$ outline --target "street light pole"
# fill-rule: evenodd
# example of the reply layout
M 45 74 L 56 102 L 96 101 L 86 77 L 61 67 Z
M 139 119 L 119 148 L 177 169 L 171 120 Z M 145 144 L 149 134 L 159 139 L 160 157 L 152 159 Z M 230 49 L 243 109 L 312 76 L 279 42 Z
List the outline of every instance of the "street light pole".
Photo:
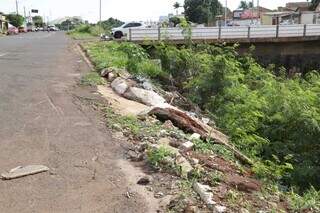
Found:
M 225 26 L 227 26 L 227 8 L 228 4 L 227 0 L 225 2 Z
M 18 0 L 16 0 L 16 11 L 17 15 L 19 15 L 18 6 Z
M 99 4 L 100 2 L 99 7 L 99 26 L 100 36 L 102 33 L 102 0 L 99 0 Z

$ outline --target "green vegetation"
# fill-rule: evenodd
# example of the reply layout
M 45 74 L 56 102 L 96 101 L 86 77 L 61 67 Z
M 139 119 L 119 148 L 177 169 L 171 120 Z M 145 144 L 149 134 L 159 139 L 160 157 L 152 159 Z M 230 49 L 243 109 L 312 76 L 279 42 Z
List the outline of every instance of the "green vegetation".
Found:
M 185 15 L 188 21 L 200 24 L 204 24 L 213 23 L 217 15 L 221 15 L 223 12 L 223 8 L 221 4 L 218 0 L 185 0 L 184 5 Z
M 229 47 L 225 46 L 193 45 L 187 48 L 179 48 L 165 44 L 157 45 L 152 57 L 161 59 L 161 69 L 141 47 L 128 43 L 104 42 L 106 43 L 92 43 L 87 46 L 89 54 L 99 69 L 111 67 L 127 68 L 130 73 L 148 76 L 165 84 L 169 82 L 179 89 L 181 93 L 197 104 L 215 120 L 217 126 L 230 136 L 230 141 L 257 163 L 252 168 L 258 177 L 277 185 L 281 185 L 282 190 L 293 188 L 303 196 L 286 196 L 292 200 L 291 204 L 293 209 L 302 209 L 311 204 L 313 209 L 319 204 L 310 199 L 311 195 L 316 196 L 320 187 L 320 84 L 320 74 L 316 71 L 311 71 L 302 77 L 297 75 L 292 78 L 287 78 L 285 70 L 276 75 L 272 67 L 265 68 L 259 65 L 250 55 L 239 56 L 236 51 L 237 46 Z M 209 143 L 200 141 L 195 143 L 196 150 L 207 152 L 218 152 L 226 158 L 232 159 L 232 154 Z
M 104 85 L 106 83 L 104 79 L 96 72 L 91 72 L 85 75 L 81 78 L 81 82 L 79 82 L 83 85 L 91 86 Z
M 91 24 L 80 22 L 74 23 L 74 21 L 68 20 L 62 23 L 59 27 L 62 29 L 67 30 L 71 30 L 71 31 L 67 33 L 73 38 L 78 40 L 91 39 L 97 37 L 98 37 L 102 34 L 105 33 L 110 35 L 110 32 L 113 27 L 117 27 L 123 24 L 124 23 L 116 19 L 110 18 L 108 20 L 104 21 L 101 22 L 101 29 L 100 26 L 100 21 L 96 24 Z
M 6 16 L 8 21 L 9 21 L 9 23 L 16 27 L 18 27 L 22 26 L 24 21 L 24 17 L 20 15 L 14 14 L 9 14 Z

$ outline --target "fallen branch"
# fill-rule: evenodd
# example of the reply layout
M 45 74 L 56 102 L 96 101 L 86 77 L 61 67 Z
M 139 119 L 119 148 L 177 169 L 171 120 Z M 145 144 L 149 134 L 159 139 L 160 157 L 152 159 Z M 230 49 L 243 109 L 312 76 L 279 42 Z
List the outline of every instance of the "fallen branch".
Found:
M 160 108 L 162 107 L 154 107 L 147 113 L 150 115 L 155 115 L 159 119 L 163 121 L 171 120 L 173 124 L 186 132 L 191 133 L 196 133 L 200 134 L 202 139 L 213 139 L 215 143 L 223 145 L 229 150 L 233 152 L 236 157 L 237 158 L 244 163 L 252 165 L 252 161 L 248 157 L 243 154 L 232 145 L 230 144 L 227 136 L 219 131 L 205 124 L 198 119 L 190 116 L 185 112 L 174 107 Z

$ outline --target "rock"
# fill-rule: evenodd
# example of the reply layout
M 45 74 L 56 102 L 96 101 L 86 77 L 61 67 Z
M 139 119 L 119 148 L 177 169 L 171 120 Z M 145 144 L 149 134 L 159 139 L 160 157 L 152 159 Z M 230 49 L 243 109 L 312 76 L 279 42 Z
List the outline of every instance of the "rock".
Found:
M 117 132 L 113 134 L 113 137 L 116 139 L 123 139 L 124 138 L 124 134 L 121 132 Z
M 117 93 L 117 94 L 122 95 L 128 90 L 129 86 L 126 80 L 120 77 L 116 78 L 111 84 L 112 89 Z
M 186 205 L 188 206 L 184 209 L 184 213 L 199 213 L 200 212 L 197 206 L 191 205 Z
M 182 145 L 178 148 L 184 151 L 188 151 L 193 150 L 191 149 L 195 146 L 194 145 L 192 142 L 188 141 L 186 142 L 182 144 L 180 144 Z
M 183 177 L 187 177 L 189 172 L 193 170 L 193 168 L 187 159 L 183 157 L 183 156 L 179 154 L 176 158 L 176 163 L 180 168 L 180 175 Z
M 209 118 L 202 117 L 204 118 L 201 119 L 203 123 L 208 124 L 209 124 L 210 120 Z
M 214 212 L 217 213 L 223 213 L 227 211 L 227 208 L 225 206 L 217 205 L 215 206 L 214 207 Z
M 216 204 L 216 203 L 213 199 L 213 194 L 211 189 L 210 186 L 206 185 L 203 185 L 197 182 L 194 182 L 193 187 L 193 188 L 199 195 L 202 201 L 207 205 L 211 206 Z
M 166 100 L 156 93 L 152 91 L 139 88 L 135 87 L 131 87 L 124 93 L 122 93 L 125 98 L 132 100 L 145 104 L 149 106 L 155 106 L 162 105 L 166 104 Z
M 145 176 L 141 178 L 140 178 L 137 183 L 137 184 L 142 185 L 147 185 L 151 183 L 152 182 L 152 178 L 149 176 Z
M 160 192 L 158 192 L 153 196 L 158 199 L 164 197 L 164 193 Z
M 235 175 L 231 175 L 227 176 L 226 181 L 227 183 L 237 189 L 237 190 L 249 193 L 251 193 L 255 191 L 259 191 L 261 187 L 260 183 L 256 180 L 251 178 L 247 178 L 234 174 Z
M 49 171 L 49 168 L 45 166 L 41 165 L 29 165 L 24 167 L 20 166 L 13 169 L 8 172 L 6 172 L 1 174 L 2 179 L 7 180 L 9 180 L 18 178 L 30 175 L 34 175 L 35 174 L 44 172 Z
M 110 72 L 109 74 L 108 72 L 107 79 L 110 83 L 111 82 L 114 80 L 115 80 L 116 76 L 113 72 Z
M 100 73 L 101 77 L 107 77 L 108 73 L 110 72 L 108 68 L 103 69 Z
M 195 140 L 200 140 L 201 139 L 201 135 L 197 133 L 195 133 L 191 135 L 189 139 L 192 141 Z
M 192 164 L 195 165 L 199 164 L 199 160 L 195 158 L 192 158 L 191 161 Z
M 175 129 L 176 128 L 170 120 L 166 120 L 163 125 L 166 129 Z
M 129 159 L 135 162 L 138 162 L 143 160 L 143 155 L 139 153 L 134 152 L 136 151 L 129 150 L 127 154 Z
M 122 131 L 123 130 L 121 126 L 118 124 L 112 124 L 112 129 L 119 131 Z
M 153 90 L 153 87 L 151 83 L 147 81 L 146 81 L 142 83 L 142 87 L 147 90 Z
M 240 211 L 240 213 L 250 213 L 249 210 L 245 209 L 246 208 L 241 208 Z
M 173 154 L 177 155 L 181 155 L 180 154 L 178 149 L 171 146 L 170 145 L 171 140 L 168 138 L 161 138 L 158 142 L 159 147 L 163 147 L 169 151 Z
M 150 186 L 146 186 L 146 190 L 150 192 L 154 191 L 152 190 L 154 189 Z

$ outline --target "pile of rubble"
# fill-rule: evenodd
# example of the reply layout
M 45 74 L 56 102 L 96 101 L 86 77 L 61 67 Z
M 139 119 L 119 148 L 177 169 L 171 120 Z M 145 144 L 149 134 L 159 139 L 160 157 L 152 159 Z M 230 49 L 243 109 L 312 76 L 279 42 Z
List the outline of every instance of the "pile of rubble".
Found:
M 187 153 L 193 149 L 194 145 L 193 141 L 201 139 L 209 139 L 218 144 L 224 145 L 228 149 L 232 151 L 239 160 L 246 163 L 251 164 L 250 158 L 248 158 L 228 143 L 228 137 L 214 128 L 208 125 L 210 121 L 206 118 L 199 118 L 194 113 L 186 112 L 168 103 L 167 100 L 154 91 L 154 87 L 151 82 L 147 79 L 139 77 L 132 77 L 129 73 L 124 70 L 113 68 L 108 68 L 101 71 L 101 76 L 107 79 L 115 93 L 127 99 L 141 103 L 150 107 L 146 110 L 142 110 L 140 114 L 138 115 L 140 119 L 147 119 L 151 116 L 155 116 L 159 120 L 163 121 L 167 129 L 174 128 L 178 128 L 182 130 L 186 133 L 192 134 L 190 138 L 175 144 L 171 137 L 164 136 L 154 144 L 151 144 L 152 149 L 159 149 L 163 147 L 171 152 L 174 156 L 164 159 L 169 163 L 173 163 L 174 165 L 179 167 L 179 175 L 182 177 L 187 177 L 188 175 L 194 168 L 199 163 L 198 159 L 188 157 Z M 200 197 L 205 204 L 216 212 L 225 212 L 227 211 L 226 207 L 219 205 L 213 198 L 213 193 L 210 186 L 196 182 L 192 185 L 194 190 Z M 139 161 L 143 160 L 147 146 L 143 143 L 128 152 L 129 158 L 134 161 Z M 138 181 L 138 184 L 147 185 L 150 181 L 145 178 Z

